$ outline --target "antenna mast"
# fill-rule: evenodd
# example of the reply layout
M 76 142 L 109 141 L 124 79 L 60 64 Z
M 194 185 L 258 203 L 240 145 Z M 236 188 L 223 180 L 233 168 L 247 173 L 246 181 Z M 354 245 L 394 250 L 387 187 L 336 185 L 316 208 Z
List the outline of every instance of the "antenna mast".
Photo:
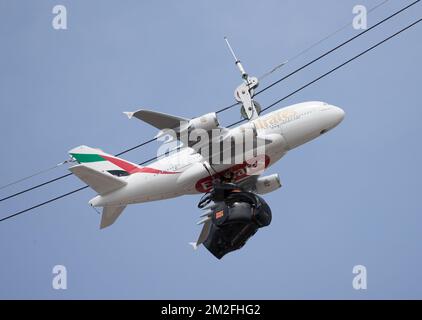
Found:
M 255 101 L 253 99 L 255 92 L 254 90 L 258 87 L 259 83 L 258 79 L 255 77 L 250 77 L 246 72 L 241 62 L 237 57 L 228 40 L 226 36 L 224 39 L 235 61 L 235 63 L 241 74 L 242 79 L 244 80 L 242 84 L 237 87 L 234 93 L 234 97 L 238 102 L 242 103 L 241 113 L 243 117 L 249 120 L 253 120 L 259 116 L 260 108 L 259 104 Z

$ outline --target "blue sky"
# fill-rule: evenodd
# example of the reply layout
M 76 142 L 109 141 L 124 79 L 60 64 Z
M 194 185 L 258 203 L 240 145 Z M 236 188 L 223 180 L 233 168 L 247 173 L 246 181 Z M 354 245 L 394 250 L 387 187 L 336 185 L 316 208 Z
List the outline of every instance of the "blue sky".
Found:
M 99 231 L 99 216 L 86 204 L 95 192 L 86 190 L 0 224 L 0 298 L 38 298 L 61 299 L 69 298 L 190 299 L 216 298 L 229 299 L 325 299 L 422 298 L 421 170 L 420 129 L 422 111 L 420 107 L 421 25 L 417 26 L 283 102 L 279 107 L 308 100 L 322 100 L 346 110 L 346 118 L 340 126 L 323 137 L 292 151 L 268 171 L 280 174 L 284 187 L 265 197 L 273 210 L 273 222 L 249 241 L 245 247 L 219 261 L 202 248 L 195 252 L 187 243 L 197 238 L 200 229 L 195 223 L 200 213 L 195 207 L 199 196 L 188 196 L 170 200 L 129 206 L 115 226 Z M 228 36 L 250 74 L 260 75 L 353 19 L 352 9 L 357 3 L 371 7 L 381 1 L 229 1 L 50 1 L 6 1 L 0 2 L 0 111 L 1 180 L 3 184 L 65 160 L 69 149 L 84 144 L 116 153 L 152 137 L 156 130 L 138 121 L 129 121 L 121 112 L 143 107 L 192 118 L 233 103 L 233 90 L 241 80 L 222 38 Z M 258 101 L 266 106 L 420 17 L 422 6 L 418 4 L 409 10 L 332 55 L 259 96 Z M 14 199 L 0 203 L 1 217 L 83 185 L 74 176 Z M 294 61 L 264 81 L 262 87 L 358 32 L 350 27 Z M 358 292 L 352 288 L 352 267 L 359 264 L 365 265 L 368 272 L 368 290 Z M 65 5 L 68 11 L 68 30 L 58 31 L 52 28 L 52 8 L 57 4 Z M 369 16 L 369 27 L 411 1 L 390 1 Z M 65 265 L 68 273 L 68 290 L 52 289 L 52 267 L 59 264 Z M 0 192 L 2 196 L 68 172 L 62 168 Z M 158 144 L 152 144 L 125 155 L 128 160 L 139 162 L 154 157 Z M 223 126 L 239 119 L 238 110 L 234 109 L 220 116 Z

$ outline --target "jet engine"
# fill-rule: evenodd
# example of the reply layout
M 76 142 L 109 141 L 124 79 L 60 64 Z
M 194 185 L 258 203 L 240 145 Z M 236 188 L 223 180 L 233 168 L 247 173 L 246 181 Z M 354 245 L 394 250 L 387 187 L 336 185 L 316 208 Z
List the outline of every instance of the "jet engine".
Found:
M 188 123 L 188 127 L 189 133 L 191 130 L 198 129 L 202 129 L 206 131 L 210 131 L 210 130 L 218 128 L 219 124 L 218 119 L 216 113 L 209 113 L 202 116 L 195 118 L 191 119 Z
M 212 136 L 211 130 L 219 128 L 219 124 L 218 119 L 216 113 L 209 113 L 190 120 L 184 123 L 181 127 L 174 129 L 177 134 L 177 139 L 181 139 L 181 135 L 185 135 L 184 137 L 189 139 L 185 142 L 189 147 L 196 146 L 196 148 L 204 147 L 208 143 Z M 204 145 L 203 143 L 197 144 L 200 140 L 197 140 L 204 138 L 203 133 L 204 131 L 207 136 L 206 144 Z M 191 135 L 191 133 L 196 130 L 198 130 L 197 134 Z
M 279 175 L 277 174 L 272 174 L 272 175 L 261 177 L 258 178 L 256 183 L 255 186 L 255 191 L 259 194 L 261 195 L 269 193 L 281 187 L 282 186 L 280 180 Z
M 261 228 L 267 226 L 271 223 L 272 215 L 271 210 L 263 198 L 254 193 L 242 190 L 237 185 L 229 183 L 215 185 L 213 191 L 202 199 L 198 205 L 201 209 L 207 206 L 210 210 L 203 221 L 205 224 L 198 241 L 204 245 L 214 256 L 220 259 L 229 252 L 242 248 L 249 239 Z

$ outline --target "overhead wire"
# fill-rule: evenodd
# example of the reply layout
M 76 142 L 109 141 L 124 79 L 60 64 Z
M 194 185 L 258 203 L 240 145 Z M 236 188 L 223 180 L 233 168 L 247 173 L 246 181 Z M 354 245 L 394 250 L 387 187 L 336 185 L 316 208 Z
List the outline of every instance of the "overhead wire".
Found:
M 71 160 L 67 160 L 53 166 L 36 172 L 28 176 L 21 178 L 17 180 L 4 185 L 0 187 L 0 190 L 11 186 L 30 179 L 36 176 L 46 173 L 55 169 L 67 163 L 72 162 Z
M 290 73 L 278 80 L 265 87 L 256 93 L 258 95 L 266 91 L 281 82 L 309 66 L 335 51 L 339 49 L 347 44 L 363 35 L 384 23 L 394 17 L 413 6 L 421 0 L 417 0 L 388 16 L 369 28 L 364 30 L 358 34 L 350 38 L 337 46 L 333 48 L 299 68 Z
M 259 80 L 262 80 L 276 71 L 288 63 L 289 63 L 295 60 L 301 56 L 305 54 L 325 41 L 329 39 L 348 28 L 353 22 L 348 21 L 347 23 L 346 23 L 338 29 L 319 40 L 315 42 L 309 46 L 293 56 L 285 60 L 281 63 L 277 65 L 269 71 L 265 73 L 259 77 L 258 76 Z M 368 9 L 367 13 L 369 14 L 370 13 L 378 9 L 387 3 L 390 0 L 383 0 L 383 1 Z

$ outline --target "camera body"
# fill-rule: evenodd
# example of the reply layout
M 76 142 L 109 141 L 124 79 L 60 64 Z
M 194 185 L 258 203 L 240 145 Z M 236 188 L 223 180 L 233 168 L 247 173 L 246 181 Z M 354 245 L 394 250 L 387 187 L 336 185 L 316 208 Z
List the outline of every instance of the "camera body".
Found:
M 270 208 L 263 198 L 252 192 L 245 191 L 234 184 L 226 183 L 228 184 L 219 184 L 215 186 L 212 192 L 209 196 L 208 202 L 214 201 L 210 215 L 210 227 L 208 236 L 203 245 L 216 257 L 220 259 L 228 253 L 239 249 L 243 247 L 249 238 L 250 238 L 257 232 L 259 228 L 266 227 L 271 223 L 272 215 Z

